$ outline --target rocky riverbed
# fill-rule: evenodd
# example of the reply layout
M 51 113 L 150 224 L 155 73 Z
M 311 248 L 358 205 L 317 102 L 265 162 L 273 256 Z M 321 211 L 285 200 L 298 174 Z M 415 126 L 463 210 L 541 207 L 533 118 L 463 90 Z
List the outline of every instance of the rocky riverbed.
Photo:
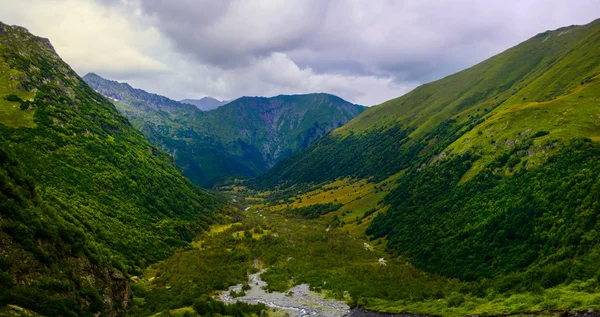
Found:
M 350 311 L 350 307 L 344 302 L 327 299 L 321 294 L 309 290 L 309 286 L 305 284 L 298 285 L 293 287 L 286 293 L 273 292 L 269 293 L 264 290 L 267 284 L 259 275 L 265 271 L 261 270 L 259 273 L 249 275 L 249 284 L 252 288 L 246 291 L 244 296 L 234 298 L 230 296 L 230 291 L 241 292 L 242 284 L 231 287 L 219 296 L 221 301 L 228 303 L 239 301 L 250 303 L 262 303 L 272 308 L 286 313 L 293 317 L 315 316 L 330 317 L 337 317 L 347 315 Z

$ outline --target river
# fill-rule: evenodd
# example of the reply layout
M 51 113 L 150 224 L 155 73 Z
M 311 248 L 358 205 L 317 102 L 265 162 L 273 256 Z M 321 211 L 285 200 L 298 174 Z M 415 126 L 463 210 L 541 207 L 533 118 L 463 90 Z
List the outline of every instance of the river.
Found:
M 229 295 L 230 291 L 241 292 L 242 284 L 233 286 L 219 296 L 221 301 L 228 303 L 239 301 L 250 303 L 262 303 L 271 308 L 288 313 L 291 317 L 319 316 L 326 317 L 338 317 L 346 315 L 350 312 L 350 308 L 345 302 L 327 299 L 321 294 L 309 290 L 309 286 L 305 284 L 298 285 L 291 288 L 288 293 L 273 292 L 269 293 L 264 290 L 267 284 L 260 276 L 265 270 L 261 270 L 259 273 L 249 275 L 249 284 L 252 288 L 246 291 L 244 296 L 233 298 Z

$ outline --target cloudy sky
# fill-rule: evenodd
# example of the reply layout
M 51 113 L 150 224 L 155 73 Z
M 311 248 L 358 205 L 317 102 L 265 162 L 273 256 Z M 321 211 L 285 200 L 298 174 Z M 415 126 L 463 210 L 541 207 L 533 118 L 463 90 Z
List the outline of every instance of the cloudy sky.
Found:
M 0 0 L 0 21 L 25 27 L 37 35 L 50 38 L 58 53 L 81 75 L 93 71 L 107 78 L 127 82 L 136 87 L 177 99 L 211 96 L 221 99 L 231 99 L 246 95 L 250 96 L 318 92 L 330 92 L 355 103 L 373 105 L 401 95 L 420 84 L 440 78 L 477 63 L 546 30 L 573 24 L 585 24 L 600 17 L 600 0 L 412 0 L 398 1 L 376 0 L 264 0 Z

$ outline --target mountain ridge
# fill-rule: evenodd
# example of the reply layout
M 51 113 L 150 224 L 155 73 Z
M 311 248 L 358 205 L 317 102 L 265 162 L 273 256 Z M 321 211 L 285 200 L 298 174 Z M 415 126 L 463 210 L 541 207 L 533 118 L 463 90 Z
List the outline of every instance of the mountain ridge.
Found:
M 413 116 L 413 120 L 424 120 L 423 115 L 417 115 L 424 111 L 428 114 L 432 111 L 428 105 L 418 112 L 413 112 L 420 109 L 406 109 L 402 106 L 410 106 L 408 99 L 413 99 L 413 105 L 419 105 L 415 101 L 422 97 L 429 101 L 436 94 L 447 94 L 447 100 L 442 101 L 441 106 L 457 106 L 457 100 L 466 105 L 477 102 L 481 106 L 489 106 L 494 104 L 494 100 L 482 99 L 490 96 L 494 88 L 506 89 L 503 87 L 508 84 L 518 86 L 520 82 L 516 81 L 525 73 L 513 66 L 506 65 L 507 59 L 511 59 L 513 64 L 528 67 L 533 70 L 528 76 L 535 75 L 540 71 L 536 68 L 544 57 L 549 64 L 554 60 L 545 56 L 549 55 L 556 57 L 567 42 L 577 33 L 576 38 L 584 34 L 586 29 L 596 27 L 600 24 L 600 18 L 587 24 L 564 27 L 539 33 L 528 40 L 518 44 L 475 65 L 435 81 L 420 86 L 405 95 L 389 100 L 376 107 L 371 107 L 369 112 L 333 133 L 340 133 L 346 130 L 362 131 L 368 124 L 374 122 L 368 118 L 379 118 L 392 115 L 398 118 Z M 483 77 L 483 72 L 494 71 L 491 75 L 508 81 L 502 85 L 495 85 L 495 78 Z M 472 86 L 484 86 L 486 97 L 476 96 L 481 91 L 469 92 Z M 459 90 L 456 86 L 443 88 L 449 80 L 462 83 Z M 497 65 L 501 65 L 506 68 L 509 76 L 505 78 L 501 70 L 497 69 Z M 418 121 L 421 126 L 430 129 L 433 125 Z M 440 108 L 436 101 L 439 96 L 433 100 L 436 110 Z M 443 118 L 442 121 L 459 113 L 456 112 Z M 418 134 L 422 135 L 425 131 L 422 127 Z M 448 94 L 448 88 L 454 89 Z M 488 86 L 482 85 L 488 82 Z M 458 80 L 468 78 L 469 80 Z M 471 76 L 477 72 L 476 76 Z M 383 124 L 382 120 L 379 124 Z
M 202 97 L 204 98 L 196 99 L 186 99 L 180 100 L 181 103 L 185 103 L 194 105 L 195 106 L 201 110 L 206 111 L 213 110 L 221 106 L 226 104 L 232 100 L 221 100 L 223 101 L 210 97 Z
M 335 128 L 340 126 L 363 111 L 365 107 L 352 104 L 334 95 L 322 93 L 295 95 L 282 95 L 271 97 L 241 97 L 211 111 L 202 111 L 191 105 L 183 104 L 170 99 L 166 100 L 140 90 L 131 91 L 130 86 L 120 86 L 114 81 L 104 81 L 97 75 L 87 75 L 83 77 L 95 89 L 106 96 L 118 99 L 113 101 L 119 110 L 153 143 L 172 155 L 185 174 L 197 184 L 208 187 L 231 178 L 245 178 L 255 176 L 269 169 L 276 162 L 310 145 Z

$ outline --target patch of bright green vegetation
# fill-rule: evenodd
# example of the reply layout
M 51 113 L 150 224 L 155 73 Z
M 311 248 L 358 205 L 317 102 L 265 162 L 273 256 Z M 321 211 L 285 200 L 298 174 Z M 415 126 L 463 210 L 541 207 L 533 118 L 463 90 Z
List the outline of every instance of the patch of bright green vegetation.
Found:
M 22 91 L 18 89 L 19 85 L 24 74 L 18 70 L 12 69 L 4 61 L 0 59 L 0 123 L 10 127 L 35 127 L 34 118 L 34 106 L 26 103 L 33 100 L 36 93 Z M 22 106 L 24 103 L 28 107 Z
M 271 234 L 271 230 L 266 230 L 259 227 L 260 228 L 255 228 L 248 230 L 237 231 L 232 233 L 231 235 L 236 239 L 245 239 L 249 238 L 256 239 L 261 239 L 263 236 Z
M 188 317 L 197 316 L 197 315 L 194 309 L 190 306 L 191 307 L 186 307 L 170 310 L 168 312 L 164 313 L 158 313 L 151 316 L 153 317 L 167 316 L 178 317 Z
M 526 162 L 526 168 L 532 168 L 537 167 L 563 146 L 556 143 L 560 140 L 568 140 L 578 137 L 588 137 L 596 140 L 600 135 L 600 105 L 594 100 L 600 97 L 600 86 L 596 81 L 588 89 L 581 89 L 570 95 L 552 101 L 540 103 L 531 103 L 520 106 L 515 106 L 499 112 L 474 130 L 466 134 L 459 140 L 449 147 L 448 152 L 462 153 L 466 151 L 471 151 L 484 158 L 474 164 L 471 170 L 464 177 L 463 182 L 469 180 L 494 159 L 500 153 L 525 142 L 529 139 L 533 139 L 533 144 L 520 154 L 520 159 Z M 583 94 L 587 94 L 588 98 L 582 98 Z
M 379 213 L 387 210 L 387 206 L 382 203 L 383 198 L 394 187 L 397 180 L 405 172 L 400 172 L 379 183 L 374 183 L 367 180 L 361 180 L 346 178 L 312 187 L 296 192 L 288 190 L 293 196 L 288 196 L 275 190 L 265 193 L 254 193 L 263 197 L 273 196 L 278 198 L 265 200 L 263 199 L 257 204 L 256 208 L 292 215 L 298 214 L 298 210 L 309 210 L 315 206 L 340 206 L 334 210 L 326 210 L 327 212 L 319 214 L 321 218 L 332 223 L 344 224 L 344 229 L 357 236 L 362 236 L 371 220 Z M 253 197 L 246 197 L 246 201 L 254 201 Z
M 466 316 L 481 315 L 485 316 L 504 315 L 527 315 L 534 313 L 553 315 L 552 312 L 573 311 L 584 308 L 596 310 L 600 309 L 600 298 L 598 282 L 595 278 L 587 281 L 576 281 L 568 285 L 562 285 L 548 289 L 535 292 L 498 294 L 490 293 L 480 298 L 469 293 L 465 294 L 457 292 L 443 299 L 427 300 L 420 302 L 413 302 L 402 300 L 392 302 L 379 299 L 370 299 L 365 308 L 383 312 L 408 312 L 424 314 L 430 314 L 434 311 L 436 315 L 447 316 Z
M 233 226 L 238 226 L 242 225 L 242 224 L 238 222 L 236 223 L 232 223 L 221 225 L 215 225 L 210 227 L 209 233 L 210 235 L 214 235 L 220 233 L 221 233 L 229 229 Z

